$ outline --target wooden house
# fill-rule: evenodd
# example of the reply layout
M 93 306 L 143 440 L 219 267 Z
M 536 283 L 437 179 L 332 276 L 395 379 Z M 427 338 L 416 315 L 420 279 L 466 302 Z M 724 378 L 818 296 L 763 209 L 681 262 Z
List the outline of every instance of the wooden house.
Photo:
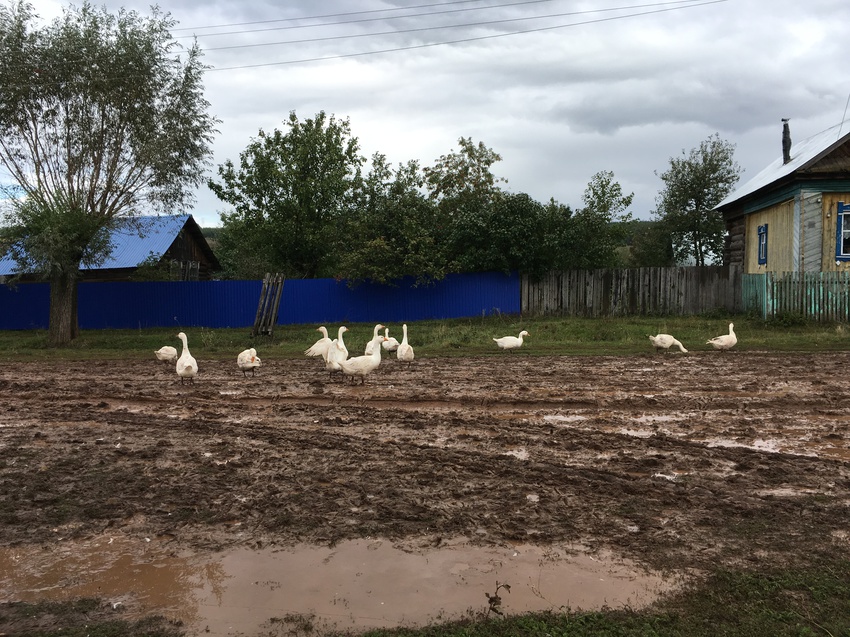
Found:
M 104 263 L 96 267 L 84 267 L 81 271 L 80 281 L 115 281 L 130 280 L 147 277 L 172 280 L 210 280 L 221 267 L 198 225 L 190 214 L 161 216 L 143 216 L 126 220 L 109 235 L 112 251 Z M 18 265 L 9 255 L 0 258 L 0 282 L 5 277 L 14 276 L 22 281 L 35 280 L 38 275 L 19 271 Z
M 744 274 L 771 272 L 825 272 L 850 270 L 850 125 L 835 126 L 797 144 L 792 144 L 787 120 L 783 120 L 782 156 L 728 196 L 716 207 L 722 214 L 728 231 L 723 263 L 742 266 Z

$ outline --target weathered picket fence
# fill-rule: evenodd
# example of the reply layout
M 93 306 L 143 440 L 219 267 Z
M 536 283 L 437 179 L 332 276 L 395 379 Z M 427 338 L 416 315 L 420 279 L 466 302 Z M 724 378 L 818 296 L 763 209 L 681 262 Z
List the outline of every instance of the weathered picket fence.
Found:
M 640 315 L 693 315 L 721 308 L 733 314 L 742 310 L 741 282 L 742 270 L 739 266 L 710 266 L 706 267 L 656 267 L 621 269 L 576 270 L 561 272 L 552 272 L 535 281 L 524 275 L 521 287 L 521 312 L 535 315 L 554 314 L 568 316 L 594 317 Z
M 747 274 L 742 277 L 743 310 L 755 312 L 765 318 L 771 318 L 785 314 L 799 316 L 810 320 L 850 322 L 850 272 L 837 272 L 770 272 L 759 274 Z

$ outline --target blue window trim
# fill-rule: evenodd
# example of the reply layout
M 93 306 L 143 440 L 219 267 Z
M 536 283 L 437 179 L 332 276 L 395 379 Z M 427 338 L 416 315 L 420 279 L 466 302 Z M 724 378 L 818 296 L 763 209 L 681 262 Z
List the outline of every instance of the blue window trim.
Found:
M 836 246 L 835 255 L 836 261 L 850 261 L 850 252 L 846 253 L 842 253 L 843 236 L 844 224 L 846 215 L 848 223 L 850 223 L 850 205 L 845 205 L 844 201 L 839 201 L 837 205 L 836 226 Z
M 767 243 L 768 233 L 768 224 L 758 226 L 758 264 L 763 265 L 767 264 L 768 254 L 768 247 Z

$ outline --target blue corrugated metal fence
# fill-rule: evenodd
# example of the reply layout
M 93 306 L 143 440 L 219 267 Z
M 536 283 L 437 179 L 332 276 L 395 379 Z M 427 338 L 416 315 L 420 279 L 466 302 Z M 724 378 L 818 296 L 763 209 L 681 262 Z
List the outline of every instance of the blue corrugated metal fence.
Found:
M 351 289 L 345 282 L 331 279 L 289 280 L 285 281 L 277 324 L 304 324 L 338 322 L 392 322 L 469 317 L 496 313 L 515 314 L 520 313 L 520 280 L 517 274 L 477 273 L 450 275 L 430 286 L 414 287 L 413 280 L 402 280 L 395 286 L 363 284 Z M 78 316 L 81 329 L 128 329 L 172 326 L 222 328 L 250 327 L 254 323 L 263 281 L 187 281 L 183 282 L 88 282 L 79 284 Z M 0 330 L 47 329 L 49 317 L 49 286 L 45 283 L 31 283 L 9 288 L 0 284 Z

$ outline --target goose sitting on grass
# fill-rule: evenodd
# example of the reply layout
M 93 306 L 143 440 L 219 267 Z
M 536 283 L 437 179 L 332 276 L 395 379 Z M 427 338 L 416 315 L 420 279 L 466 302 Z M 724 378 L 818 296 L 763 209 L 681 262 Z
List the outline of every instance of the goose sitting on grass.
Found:
M 251 371 L 254 377 L 256 368 L 261 367 L 261 361 L 256 352 L 255 347 L 241 351 L 237 357 L 237 365 L 240 370 L 243 371 L 243 376 L 247 376 L 247 371 Z
M 374 371 L 379 367 L 381 360 L 381 344 L 385 337 L 378 333 L 380 329 L 384 329 L 383 325 L 378 324 L 375 328 L 374 335 L 372 341 L 372 353 L 340 361 L 339 364 L 341 370 L 344 375 L 353 379 L 357 377 L 361 377 L 361 384 L 365 384 L 365 377 Z
M 716 350 L 725 351 L 730 349 L 736 345 L 737 339 L 734 329 L 734 323 L 729 323 L 729 333 L 711 339 L 706 342 L 706 344 L 711 344 Z
M 176 335 L 182 341 L 183 347 L 182 352 L 176 363 L 176 371 L 181 380 L 182 385 L 187 379 L 194 385 L 194 378 L 198 372 L 198 366 L 196 360 L 190 353 L 188 347 L 186 334 L 181 332 Z
M 678 347 L 681 352 L 688 353 L 688 350 L 683 346 L 681 342 L 669 334 L 664 334 L 662 333 L 655 336 L 647 335 L 656 351 L 662 350 L 668 350 L 672 346 Z
M 521 331 L 517 337 L 511 336 L 507 336 L 499 338 L 493 338 L 499 348 L 511 351 L 522 346 L 524 336 L 531 336 L 526 330 Z

